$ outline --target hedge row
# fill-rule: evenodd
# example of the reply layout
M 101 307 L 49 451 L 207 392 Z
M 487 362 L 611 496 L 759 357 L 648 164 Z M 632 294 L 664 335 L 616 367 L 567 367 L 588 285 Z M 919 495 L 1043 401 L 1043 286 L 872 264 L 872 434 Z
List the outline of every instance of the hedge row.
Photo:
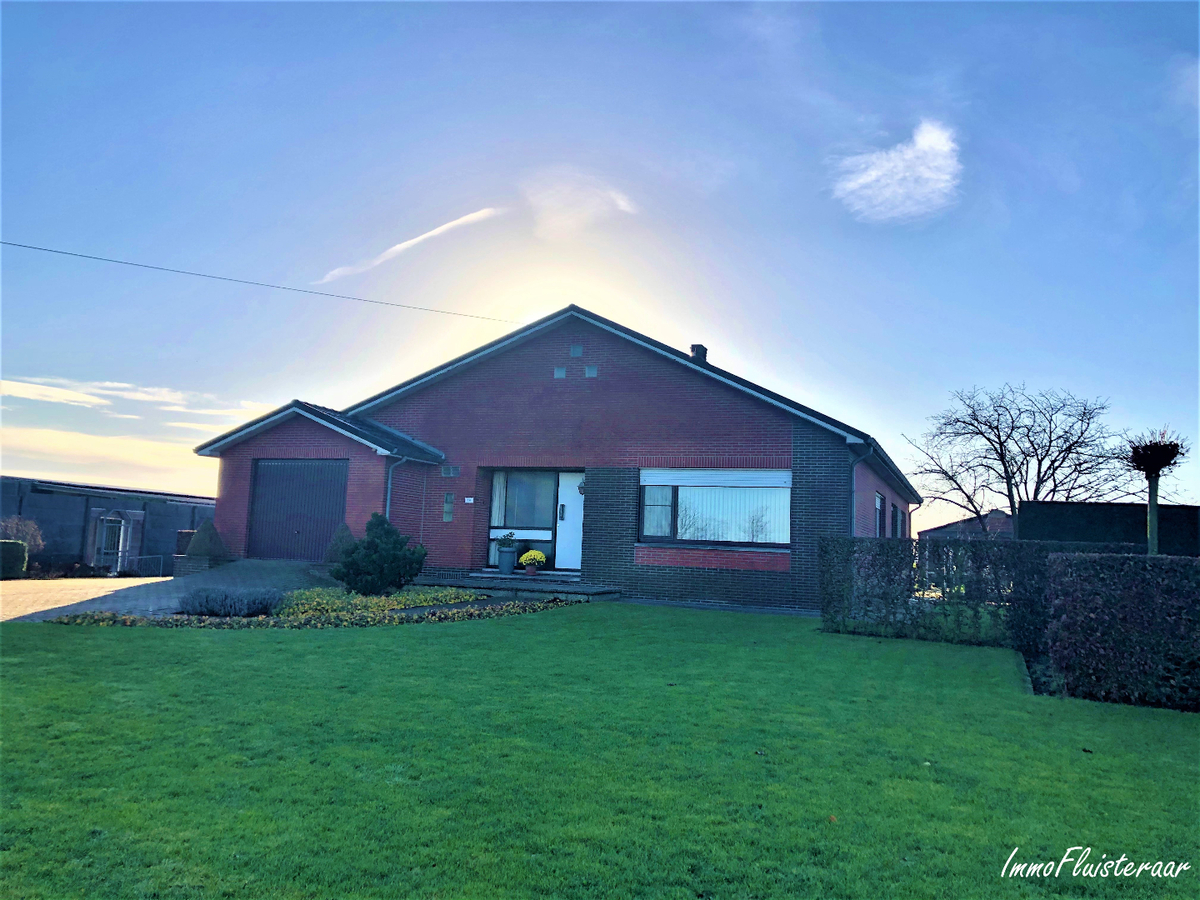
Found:
M 28 552 L 26 542 L 14 540 L 0 540 L 0 577 L 5 580 L 25 577 L 28 559 Z
M 917 540 L 857 538 L 824 538 L 819 549 L 819 571 L 823 626 L 827 631 L 915 638 L 959 643 L 1011 647 L 1031 657 L 1046 652 L 1045 635 L 1050 616 L 1047 596 L 1049 555 L 1078 552 L 1131 552 L 1131 545 L 1105 545 L 1059 542 L 1025 541 Z
M 1111 555 L 1055 555 L 1049 559 L 1049 592 L 1052 620 L 1048 631 L 1050 662 L 1063 675 L 1066 694 L 1089 699 L 1200 711 L 1200 560 L 1186 557 Z

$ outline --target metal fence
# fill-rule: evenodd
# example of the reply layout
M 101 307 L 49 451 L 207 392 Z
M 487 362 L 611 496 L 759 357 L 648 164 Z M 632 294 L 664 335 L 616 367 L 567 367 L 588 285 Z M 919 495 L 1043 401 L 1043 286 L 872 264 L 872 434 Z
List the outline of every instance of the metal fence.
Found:
M 93 564 L 95 568 L 106 569 L 113 574 L 134 574 L 140 577 L 162 577 L 163 556 L 159 555 L 147 556 L 134 556 L 129 554 L 117 552 L 97 552 Z

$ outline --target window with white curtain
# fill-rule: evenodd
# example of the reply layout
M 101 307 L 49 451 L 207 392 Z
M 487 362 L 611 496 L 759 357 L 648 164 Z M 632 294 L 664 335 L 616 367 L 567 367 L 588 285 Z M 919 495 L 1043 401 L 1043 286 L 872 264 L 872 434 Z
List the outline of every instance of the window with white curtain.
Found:
M 641 473 L 641 510 L 639 535 L 641 540 L 731 544 L 788 545 L 790 541 L 791 470 L 740 470 L 644 469 Z

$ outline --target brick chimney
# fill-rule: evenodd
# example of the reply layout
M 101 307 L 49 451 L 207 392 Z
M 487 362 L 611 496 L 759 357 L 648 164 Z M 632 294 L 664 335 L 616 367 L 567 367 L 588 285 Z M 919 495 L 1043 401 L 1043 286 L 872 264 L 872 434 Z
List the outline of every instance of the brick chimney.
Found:
M 694 361 L 700 363 L 707 363 L 707 349 L 705 345 L 699 344 L 693 344 L 691 347 L 691 356 Z

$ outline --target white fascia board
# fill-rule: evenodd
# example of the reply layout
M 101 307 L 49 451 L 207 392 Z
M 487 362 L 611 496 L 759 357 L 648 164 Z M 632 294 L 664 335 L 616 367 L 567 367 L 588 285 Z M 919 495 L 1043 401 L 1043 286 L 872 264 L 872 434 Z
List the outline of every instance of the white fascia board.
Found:
M 300 415 L 333 431 L 371 448 L 380 455 L 391 456 L 392 452 L 356 435 L 343 430 L 303 410 L 294 407 L 290 407 L 259 423 L 252 428 L 234 433 L 224 440 L 207 448 L 198 454 L 204 456 L 219 456 L 219 451 L 223 448 L 243 441 L 262 431 L 275 426 L 282 420 L 292 415 Z

